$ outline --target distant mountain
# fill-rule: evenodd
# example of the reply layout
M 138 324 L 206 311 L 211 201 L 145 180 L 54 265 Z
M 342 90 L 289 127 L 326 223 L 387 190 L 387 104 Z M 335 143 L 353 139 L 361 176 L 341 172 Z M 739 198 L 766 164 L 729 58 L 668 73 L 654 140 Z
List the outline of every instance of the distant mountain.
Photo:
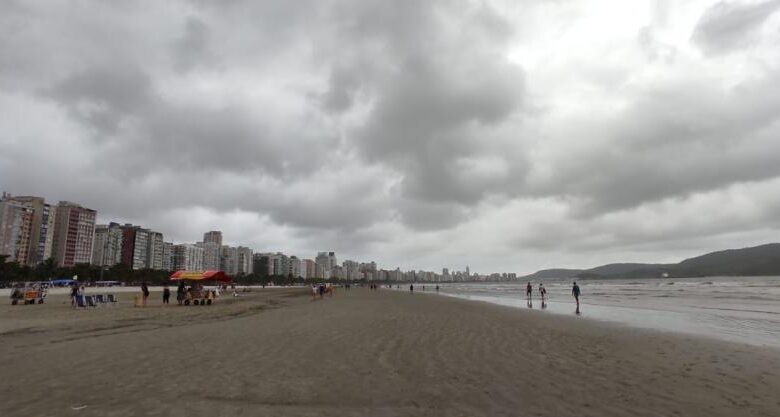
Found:
M 559 268 L 557 269 L 547 269 L 538 271 L 532 274 L 528 275 L 522 278 L 533 279 L 538 279 L 561 278 L 568 278 L 575 277 L 585 271 L 584 270 L 578 269 L 565 269 Z
M 709 253 L 704 255 L 684 260 L 677 264 L 614 263 L 584 270 L 572 269 L 546 269 L 520 278 L 523 279 L 570 278 L 576 277 L 583 279 L 654 278 L 666 275 L 674 277 L 719 276 L 717 275 L 732 276 L 738 275 L 745 276 L 780 275 L 780 243 L 772 243 L 754 247 L 739 249 L 733 249 Z
M 739 249 L 733 249 L 715 252 L 684 260 L 675 266 L 681 272 L 687 272 L 700 275 L 769 275 L 780 274 L 780 243 L 774 243 L 754 247 Z

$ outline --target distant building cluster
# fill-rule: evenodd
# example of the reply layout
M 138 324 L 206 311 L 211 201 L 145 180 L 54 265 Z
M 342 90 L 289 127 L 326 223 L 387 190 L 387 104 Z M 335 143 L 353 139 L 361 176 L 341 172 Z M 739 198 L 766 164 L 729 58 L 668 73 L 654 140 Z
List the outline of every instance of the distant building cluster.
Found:
M 220 270 L 231 276 L 243 276 L 253 274 L 262 277 L 287 277 L 309 279 L 357 280 L 403 282 L 511 281 L 518 279 L 514 273 L 484 275 L 472 274 L 468 266 L 462 271 L 450 271 L 445 267 L 440 274 L 428 271 L 408 271 L 379 269 L 376 263 L 345 260 L 339 265 L 334 251 L 319 251 L 314 259 L 301 258 L 279 252 L 265 252 L 255 253 L 249 247 L 224 245 L 222 231 L 207 231 L 200 242 L 177 244 L 165 241 L 163 233 L 128 223 L 96 224 L 97 211 L 66 201 L 61 201 L 56 205 L 47 203 L 42 197 L 24 196 L 12 196 L 4 192 L 0 201 L 0 255 L 6 256 L 6 262 L 15 262 L 33 267 L 51 258 L 58 267 L 71 267 L 77 264 L 91 264 L 107 268 L 122 264 L 133 270 L 147 269 L 172 271 L 183 270 L 197 271 Z

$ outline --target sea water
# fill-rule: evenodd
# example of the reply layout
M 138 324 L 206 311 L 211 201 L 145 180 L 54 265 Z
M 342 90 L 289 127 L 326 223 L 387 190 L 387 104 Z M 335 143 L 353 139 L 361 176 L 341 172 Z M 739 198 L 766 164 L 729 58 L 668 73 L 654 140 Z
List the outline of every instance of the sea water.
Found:
M 579 317 L 622 323 L 631 326 L 698 335 L 761 346 L 780 347 L 780 277 L 707 277 L 695 278 L 577 280 L 582 292 Z M 441 294 L 466 299 L 483 301 L 513 307 L 539 310 L 547 313 L 575 315 L 575 303 L 571 293 L 572 279 L 547 279 L 532 282 L 533 294 L 531 305 L 526 299 L 525 283 L 455 283 L 441 284 Z M 548 298 L 543 309 L 538 289 L 540 281 L 547 288 Z M 427 290 L 432 290 L 435 284 L 426 284 Z

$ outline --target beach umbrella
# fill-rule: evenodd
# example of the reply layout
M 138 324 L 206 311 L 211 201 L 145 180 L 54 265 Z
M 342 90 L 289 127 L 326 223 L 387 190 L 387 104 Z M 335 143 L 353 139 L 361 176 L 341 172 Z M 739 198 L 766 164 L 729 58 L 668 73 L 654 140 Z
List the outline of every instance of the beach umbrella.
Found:
M 225 282 L 229 282 L 232 280 L 222 271 L 182 271 L 175 271 L 170 277 L 171 280 L 176 281 L 181 280 L 202 281 L 211 280 Z

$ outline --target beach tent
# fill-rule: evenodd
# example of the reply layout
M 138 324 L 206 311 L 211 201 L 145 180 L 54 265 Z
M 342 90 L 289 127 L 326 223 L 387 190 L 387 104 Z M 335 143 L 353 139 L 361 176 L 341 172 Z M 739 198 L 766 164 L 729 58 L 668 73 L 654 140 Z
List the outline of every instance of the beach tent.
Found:
M 58 279 L 49 281 L 50 286 L 51 285 L 58 286 L 65 286 L 70 285 L 75 283 L 78 284 L 78 282 L 73 280 L 74 279 Z
M 228 282 L 232 280 L 222 271 L 178 271 L 173 273 L 170 277 L 171 280 L 186 280 L 199 281 L 212 280 L 224 282 Z

